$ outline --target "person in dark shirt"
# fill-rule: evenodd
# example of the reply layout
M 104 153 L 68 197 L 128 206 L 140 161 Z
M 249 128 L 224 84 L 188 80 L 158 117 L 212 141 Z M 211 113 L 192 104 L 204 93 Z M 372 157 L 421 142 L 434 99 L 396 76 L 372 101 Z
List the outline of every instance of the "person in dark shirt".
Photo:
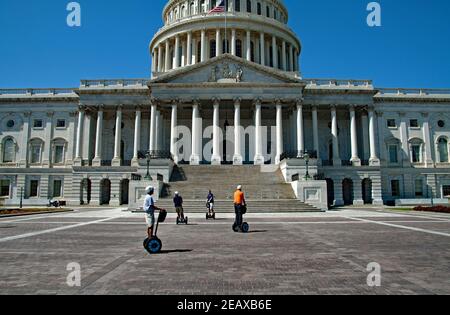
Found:
M 209 213 L 209 215 L 212 215 L 214 212 L 214 196 L 211 190 L 210 189 L 207 198 L 207 206 Z
M 178 217 L 178 219 L 184 220 L 185 219 L 184 216 L 183 203 L 183 199 L 179 193 L 180 192 L 175 192 L 175 195 L 173 200 L 174 204 Z

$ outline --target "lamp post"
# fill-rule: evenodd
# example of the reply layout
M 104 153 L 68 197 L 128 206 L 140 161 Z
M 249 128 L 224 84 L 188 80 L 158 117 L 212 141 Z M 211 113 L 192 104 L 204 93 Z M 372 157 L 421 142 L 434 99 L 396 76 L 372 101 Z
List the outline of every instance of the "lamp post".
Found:
M 147 151 L 146 155 L 147 163 L 147 173 L 145 177 L 145 180 L 151 180 L 150 171 L 149 172 L 150 167 L 151 155 L 151 151 L 149 151 L 151 150 Z
M 310 156 L 306 151 L 304 155 L 303 156 L 304 161 L 305 159 L 306 167 L 306 171 L 305 180 L 307 181 L 311 178 L 309 174 L 309 168 Z

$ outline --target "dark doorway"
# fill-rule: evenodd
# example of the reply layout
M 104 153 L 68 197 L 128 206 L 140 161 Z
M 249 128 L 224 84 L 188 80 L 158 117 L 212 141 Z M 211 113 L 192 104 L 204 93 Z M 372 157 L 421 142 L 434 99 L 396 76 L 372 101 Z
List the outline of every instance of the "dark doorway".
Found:
M 372 181 L 369 179 L 364 179 L 362 182 L 362 192 L 364 204 L 373 204 L 372 189 Z
M 100 183 L 100 205 L 108 205 L 110 204 L 111 196 L 111 183 L 109 179 L 103 179 Z
M 331 207 L 334 203 L 335 196 L 334 187 L 334 181 L 331 179 L 326 179 L 327 185 L 328 204 L 328 207 Z
M 121 200 L 121 205 L 128 205 L 129 203 L 129 180 L 127 179 L 125 179 L 121 181 L 121 196 L 120 194 Z
M 353 181 L 350 179 L 347 178 L 343 180 L 342 185 L 343 193 L 344 205 L 353 205 L 353 199 L 354 201 L 353 192 Z
M 80 184 L 80 205 L 90 204 L 91 200 L 91 190 L 92 186 L 91 181 L 90 179 L 83 179 Z

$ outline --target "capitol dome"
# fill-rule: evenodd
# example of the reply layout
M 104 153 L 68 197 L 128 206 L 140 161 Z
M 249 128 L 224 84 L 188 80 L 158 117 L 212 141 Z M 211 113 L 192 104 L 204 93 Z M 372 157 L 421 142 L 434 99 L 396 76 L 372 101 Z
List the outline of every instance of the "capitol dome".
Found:
M 301 43 L 295 34 L 287 25 L 289 15 L 283 0 L 169 0 L 163 10 L 162 17 L 164 25 L 155 35 L 150 44 L 150 50 L 152 58 L 152 77 L 157 77 L 164 73 L 206 61 L 224 54 L 230 54 L 261 65 L 277 69 L 294 76 L 299 76 L 300 72 L 298 60 L 301 50 Z

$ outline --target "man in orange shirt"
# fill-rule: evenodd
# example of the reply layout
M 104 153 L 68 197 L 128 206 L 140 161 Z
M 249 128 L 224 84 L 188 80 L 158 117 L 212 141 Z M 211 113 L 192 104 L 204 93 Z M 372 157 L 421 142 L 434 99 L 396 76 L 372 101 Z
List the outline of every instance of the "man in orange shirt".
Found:
M 243 222 L 243 212 L 246 205 L 245 197 L 243 192 L 242 191 L 242 187 L 240 184 L 237 188 L 236 192 L 234 194 L 234 204 L 236 217 L 234 226 L 240 228 Z

